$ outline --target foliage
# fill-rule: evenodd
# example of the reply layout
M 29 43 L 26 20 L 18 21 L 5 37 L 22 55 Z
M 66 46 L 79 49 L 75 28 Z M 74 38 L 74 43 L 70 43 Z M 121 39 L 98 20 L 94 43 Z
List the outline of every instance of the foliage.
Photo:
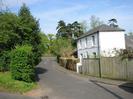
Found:
M 83 34 L 83 28 L 80 23 L 76 21 L 72 23 L 68 23 L 66 26 L 66 23 L 62 20 L 58 22 L 57 31 L 57 37 L 63 37 L 71 39 L 76 39 L 74 38 L 78 37 Z
M 133 59 L 133 49 L 122 49 L 120 50 L 116 50 L 117 55 L 121 57 L 123 59 Z
M 46 35 L 45 34 L 41 34 L 41 36 L 43 44 L 42 46 L 43 46 L 45 50 L 44 55 L 48 56 L 52 55 L 53 57 L 53 55 L 60 56 L 70 56 L 71 55 L 73 51 L 72 40 L 70 39 L 65 38 L 61 37 L 56 38 L 54 34 L 50 34 Z
M 76 21 L 71 24 L 72 26 L 71 25 L 72 29 L 71 27 L 72 32 L 71 30 L 72 34 L 72 38 L 78 37 L 82 35 L 83 33 L 83 28 L 81 24 L 82 23 L 80 23 Z
M 43 54 L 44 54 L 48 53 L 49 49 L 49 45 L 50 41 L 48 37 L 48 36 L 43 33 L 41 33 L 39 34 L 41 38 L 41 42 L 40 46 Z
M 11 57 L 10 68 L 12 75 L 13 78 L 17 80 L 21 80 L 23 81 L 30 82 L 34 81 L 35 77 L 34 62 L 33 58 L 32 47 L 28 45 L 25 45 L 21 46 L 16 46 L 16 48 L 11 51 Z
M 11 74 L 10 72 L 6 72 L 2 73 L 0 71 L 0 91 L 13 92 L 14 94 L 14 92 L 18 93 L 22 93 L 32 90 L 34 88 L 36 88 L 36 83 L 29 83 L 22 81 L 20 81 L 12 79 Z
M 73 48 L 71 42 L 71 40 L 70 39 L 62 38 L 57 38 L 59 39 L 55 39 L 53 43 L 53 46 L 51 48 L 52 51 L 51 51 L 54 55 L 67 56 L 71 56 Z
M 14 47 L 15 44 L 18 43 L 19 37 L 17 29 L 18 29 L 18 25 L 19 21 L 18 17 L 14 14 L 9 12 L 2 12 L 4 13 L 0 13 L 0 51 L 9 50 Z
M 20 9 L 18 16 L 20 17 L 20 29 L 19 33 L 21 38 L 21 43 L 23 44 L 27 43 L 33 45 L 34 46 L 38 46 L 36 45 L 40 44 L 40 39 L 39 32 L 40 34 L 39 23 L 38 22 L 31 14 L 28 7 L 24 4 L 23 5 Z
M 10 51 L 4 51 L 0 53 L 0 71 L 4 72 L 8 70 L 9 70 L 10 58 Z
M 92 17 L 91 15 L 90 22 L 90 28 L 92 29 L 97 27 L 103 24 L 103 21 L 102 21 L 97 17 L 93 15 Z
M 35 74 L 34 73 L 35 68 L 33 67 L 36 65 L 40 62 L 42 53 L 44 49 L 42 45 L 41 38 L 40 34 L 39 21 L 34 18 L 30 12 L 29 8 L 28 8 L 24 3 L 22 7 L 21 7 L 19 12 L 18 15 L 16 15 L 10 12 L 6 11 L 4 11 L 0 12 L 0 62 L 1 60 L 0 67 L 0 71 L 4 71 L 9 69 L 9 64 L 10 64 L 12 76 L 14 79 L 23 80 L 23 81 L 32 82 L 34 79 Z M 17 45 L 18 45 L 16 48 L 14 47 Z M 11 55 L 10 53 L 11 50 Z
M 33 50 L 32 48 L 32 50 L 34 54 L 34 60 L 36 61 L 33 63 L 37 65 L 40 61 L 41 59 L 42 50 L 41 47 L 41 38 L 39 34 L 40 33 L 39 24 L 37 20 L 32 16 L 28 7 L 24 4 L 23 5 L 20 9 L 19 14 L 18 14 L 20 18 L 20 25 L 21 23 L 20 28 L 19 34 L 21 38 L 21 42 L 19 43 L 24 44 L 28 44 L 32 45 Z
M 32 49 L 33 55 L 34 65 L 37 65 L 41 60 L 42 52 L 42 48 L 40 43 L 38 46 L 34 46 Z
M 59 62 L 60 65 L 70 70 L 76 71 L 76 65 L 78 61 L 78 59 L 76 58 L 70 58 L 60 57 Z
M 57 37 L 61 37 L 59 36 L 63 37 L 66 37 L 66 23 L 62 20 L 61 19 L 58 23 L 58 25 L 56 29 L 57 29 Z

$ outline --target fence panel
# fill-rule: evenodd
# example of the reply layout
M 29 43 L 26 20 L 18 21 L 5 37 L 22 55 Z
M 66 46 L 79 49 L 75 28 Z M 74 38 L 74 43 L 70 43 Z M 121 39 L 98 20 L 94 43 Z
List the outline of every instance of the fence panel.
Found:
M 102 78 L 103 77 L 107 77 L 111 78 L 113 75 L 113 69 L 112 58 L 107 58 L 103 57 L 100 59 L 101 73 Z
M 121 60 L 121 58 L 116 57 L 112 58 L 113 60 L 112 59 L 113 67 L 113 74 L 112 78 L 116 79 L 120 79 L 125 80 L 127 79 L 127 67 L 126 62 L 127 64 L 126 60 Z
M 127 65 L 127 74 L 128 80 L 132 80 L 133 82 L 133 58 L 132 60 L 128 60 Z
M 99 73 L 101 72 L 101 76 L 105 78 L 119 79 L 126 80 L 132 80 L 133 82 L 133 59 L 131 60 L 126 60 L 128 59 L 121 60 L 121 58 L 117 57 L 102 57 L 101 59 L 100 57 L 100 62 L 99 64 L 99 59 L 85 59 L 83 60 L 82 71 L 83 74 L 86 74 L 99 77 L 100 74 Z M 99 66 L 101 67 L 101 71 L 98 70 L 100 70 L 99 67 Z
M 82 73 L 85 74 L 86 74 L 99 77 L 99 59 L 84 59 L 83 62 L 82 69 Z

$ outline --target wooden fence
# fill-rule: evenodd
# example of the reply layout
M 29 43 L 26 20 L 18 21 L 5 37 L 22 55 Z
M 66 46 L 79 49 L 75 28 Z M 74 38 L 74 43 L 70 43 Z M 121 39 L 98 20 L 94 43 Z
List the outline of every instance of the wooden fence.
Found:
M 125 59 L 126 60 L 121 60 L 121 58 L 115 57 L 103 57 L 99 59 L 84 59 L 83 62 L 82 68 L 80 72 L 82 72 L 84 74 L 93 75 L 91 76 L 101 77 L 115 79 L 129 80 L 133 80 L 133 60 L 129 60 Z

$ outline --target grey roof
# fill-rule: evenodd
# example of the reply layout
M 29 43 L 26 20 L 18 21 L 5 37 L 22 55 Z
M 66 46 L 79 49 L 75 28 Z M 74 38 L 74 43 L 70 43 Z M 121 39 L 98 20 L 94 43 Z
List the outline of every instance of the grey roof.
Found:
M 102 25 L 101 25 L 95 28 L 90 30 L 86 33 L 77 38 L 79 39 L 92 34 L 99 32 L 106 32 L 119 31 L 125 31 L 125 30 L 118 27 L 109 26 L 109 25 L 104 24 Z

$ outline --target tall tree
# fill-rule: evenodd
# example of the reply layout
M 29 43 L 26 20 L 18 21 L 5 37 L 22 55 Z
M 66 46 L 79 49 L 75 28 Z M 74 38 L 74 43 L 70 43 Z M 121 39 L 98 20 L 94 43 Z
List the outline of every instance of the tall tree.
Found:
M 68 23 L 66 27 L 66 34 L 67 38 L 72 39 L 73 29 L 73 25 L 70 23 Z
M 78 22 L 76 21 L 72 23 L 68 23 L 67 26 L 64 21 L 62 21 L 62 20 L 58 22 L 57 31 L 57 37 L 60 37 L 58 36 L 63 37 L 71 39 L 75 39 L 73 38 L 78 37 L 83 34 L 83 29 L 82 25 Z
M 90 22 L 90 28 L 92 29 L 97 27 L 98 26 L 102 25 L 103 23 L 103 21 L 102 21 L 97 17 L 93 15 L 92 17 L 91 15 Z
M 28 7 L 24 4 L 23 5 L 20 9 L 19 14 L 18 14 L 20 18 L 20 27 L 21 25 L 20 30 L 21 41 L 23 41 L 20 43 L 28 43 L 34 45 L 32 46 L 37 45 L 40 43 L 39 31 L 40 33 L 39 24 L 38 20 L 37 20 L 32 16 Z
M 58 23 L 58 25 L 56 29 L 57 31 L 57 37 L 66 37 L 66 23 L 62 20 L 61 19 Z
M 28 7 L 24 4 L 23 3 L 22 7 L 21 7 L 19 12 L 18 15 L 20 19 L 20 23 L 19 34 L 21 38 L 21 42 L 19 43 L 23 44 L 27 43 L 25 44 L 31 44 L 33 47 L 33 52 L 35 53 L 35 57 L 34 57 L 36 61 L 35 65 L 36 64 L 39 62 L 41 54 L 40 49 L 40 47 L 39 49 L 41 43 L 41 39 L 39 35 L 40 31 L 39 24 L 38 20 L 37 20 L 32 16 Z
M 12 48 L 18 43 L 18 39 L 19 37 L 17 29 L 18 29 L 18 22 L 19 24 L 18 18 L 15 14 L 8 12 L 4 12 L 0 13 L 0 52 L 3 50 L 8 50 Z
M 83 34 L 83 28 L 81 24 L 78 22 L 76 21 L 72 23 L 72 29 L 73 27 L 72 32 L 74 35 L 74 37 L 78 37 Z

